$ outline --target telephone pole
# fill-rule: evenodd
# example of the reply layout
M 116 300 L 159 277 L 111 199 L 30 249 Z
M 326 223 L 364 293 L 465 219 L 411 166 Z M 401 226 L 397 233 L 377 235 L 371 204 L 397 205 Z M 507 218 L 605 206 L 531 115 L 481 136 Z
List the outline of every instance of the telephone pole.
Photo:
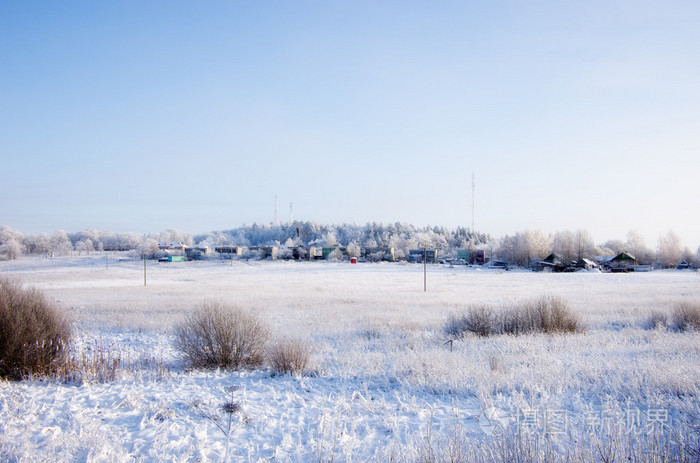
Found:
M 472 232 L 475 232 L 475 175 L 473 171 L 472 176 Z

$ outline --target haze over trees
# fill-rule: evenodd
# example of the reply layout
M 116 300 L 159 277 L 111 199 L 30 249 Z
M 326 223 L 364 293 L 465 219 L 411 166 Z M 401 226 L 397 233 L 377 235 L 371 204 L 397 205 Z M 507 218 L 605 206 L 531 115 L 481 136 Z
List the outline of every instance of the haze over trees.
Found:
M 171 228 L 156 234 L 139 235 L 90 229 L 74 233 L 58 230 L 53 233 L 26 234 L 7 226 L 0 226 L 0 259 L 11 260 L 25 254 L 52 256 L 89 254 L 96 251 L 134 251 L 136 255 L 156 256 L 159 251 L 157 242 L 181 242 L 188 246 L 215 246 L 228 245 L 247 247 L 262 246 L 282 246 L 280 257 L 289 256 L 291 247 L 347 247 L 351 256 L 359 256 L 364 248 L 380 253 L 391 247 L 397 260 L 407 258 L 411 249 L 436 249 L 440 255 L 448 258 L 456 256 L 458 249 L 484 249 L 488 258 L 503 260 L 513 265 L 527 266 L 553 253 L 566 262 L 584 259 L 594 259 L 599 256 L 614 256 L 623 251 L 633 255 L 640 264 L 651 264 L 663 267 L 672 267 L 683 261 L 700 264 L 700 246 L 696 253 L 683 246 L 677 234 L 671 230 L 659 238 L 656 248 L 649 247 L 638 230 L 629 230 L 625 240 L 612 239 L 596 245 L 586 229 L 556 231 L 552 234 L 538 230 L 526 230 L 498 238 L 463 227 L 453 229 L 437 226 L 416 227 L 405 223 L 384 224 L 380 223 L 327 225 L 309 221 L 296 221 L 279 225 L 265 224 L 244 225 L 236 228 L 195 235 Z

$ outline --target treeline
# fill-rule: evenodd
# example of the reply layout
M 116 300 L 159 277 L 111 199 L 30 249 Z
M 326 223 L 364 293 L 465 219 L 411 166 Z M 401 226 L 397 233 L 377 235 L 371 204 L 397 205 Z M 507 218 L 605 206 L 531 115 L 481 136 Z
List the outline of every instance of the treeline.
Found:
M 559 231 L 553 234 L 547 234 L 540 231 L 532 231 L 528 230 L 500 238 L 492 251 L 502 260 L 514 265 L 527 266 L 536 261 L 541 260 L 553 253 L 557 255 L 565 262 L 579 261 L 584 258 L 589 259 L 594 259 L 599 256 L 615 256 L 622 252 L 630 254 L 636 258 L 639 264 L 652 265 L 663 267 L 675 267 L 679 262 L 700 263 L 700 247 L 694 252 L 687 247 L 683 247 L 680 237 L 673 231 L 659 237 L 656 248 L 652 248 L 647 245 L 643 236 L 637 230 L 630 230 L 626 236 L 626 240 L 609 240 L 603 243 L 595 244 L 589 232 L 583 229 L 572 231 Z
M 442 253 L 448 253 L 454 250 L 484 248 L 492 239 L 489 235 L 472 231 L 461 226 L 451 230 L 445 227 L 415 227 L 409 224 L 396 223 L 392 224 L 370 223 L 363 225 L 348 224 L 324 225 L 313 222 L 296 221 L 292 223 L 277 225 L 259 225 L 243 226 L 225 231 L 195 236 L 194 242 L 212 247 L 219 245 L 256 246 L 282 245 L 287 246 L 320 246 L 324 247 L 343 246 L 358 246 L 365 249 L 386 248 L 393 248 L 396 258 L 401 259 L 407 256 L 410 249 L 426 248 L 436 249 Z
M 444 227 L 417 227 L 405 223 L 384 224 L 380 223 L 327 225 L 306 221 L 296 221 L 280 225 L 260 224 L 245 225 L 231 229 L 195 235 L 178 230 L 170 229 L 156 234 L 138 235 L 131 233 L 117 233 L 92 229 L 71 233 L 59 230 L 52 233 L 24 234 L 7 226 L 0 227 L 0 259 L 14 259 L 23 254 L 54 255 L 80 254 L 98 251 L 134 251 L 135 255 L 155 255 L 158 251 L 158 242 L 182 242 L 188 246 L 207 246 L 211 248 L 222 245 L 252 246 L 358 246 L 365 249 L 393 248 L 397 259 L 406 258 L 410 249 L 435 249 L 444 258 L 455 257 L 458 249 L 484 249 L 488 258 L 502 260 L 513 265 L 526 266 L 554 252 L 566 262 L 627 252 L 635 256 L 640 264 L 673 266 L 682 261 L 698 263 L 698 252 L 682 246 L 680 238 L 672 231 L 660 237 L 655 248 L 649 247 L 640 233 L 633 230 L 628 233 L 625 240 L 611 240 L 596 244 L 587 230 L 559 231 L 554 234 L 528 230 L 496 239 L 487 234 L 476 232 L 464 227 L 451 229 Z
M 277 225 L 254 225 L 196 235 L 178 230 L 171 229 L 158 233 L 138 236 L 132 233 L 116 233 L 91 229 L 75 233 L 68 233 L 59 229 L 52 234 L 24 234 L 7 226 L 0 227 L 0 255 L 6 259 L 13 259 L 22 254 L 55 255 L 64 255 L 72 253 L 85 254 L 96 251 L 136 251 L 135 254 L 151 254 L 158 251 L 158 242 L 182 242 L 188 246 L 208 246 L 212 248 L 219 245 L 254 246 L 346 246 L 355 245 L 365 248 L 394 248 L 397 258 L 405 257 L 410 249 L 421 248 L 436 249 L 443 253 L 448 253 L 452 250 L 485 248 L 492 239 L 489 235 L 472 231 L 461 226 L 451 230 L 445 227 L 415 227 L 409 224 L 393 224 L 369 223 L 365 225 L 346 224 L 326 225 L 313 222 L 296 221 L 292 223 Z

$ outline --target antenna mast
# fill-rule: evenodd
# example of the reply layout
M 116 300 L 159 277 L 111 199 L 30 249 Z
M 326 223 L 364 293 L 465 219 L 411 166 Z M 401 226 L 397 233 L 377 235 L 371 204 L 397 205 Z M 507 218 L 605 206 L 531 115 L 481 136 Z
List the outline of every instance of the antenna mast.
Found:
M 472 232 L 475 232 L 475 175 L 473 171 L 472 176 Z
M 289 222 L 290 224 L 293 223 L 293 202 L 290 202 L 289 205 L 290 212 L 289 215 Z

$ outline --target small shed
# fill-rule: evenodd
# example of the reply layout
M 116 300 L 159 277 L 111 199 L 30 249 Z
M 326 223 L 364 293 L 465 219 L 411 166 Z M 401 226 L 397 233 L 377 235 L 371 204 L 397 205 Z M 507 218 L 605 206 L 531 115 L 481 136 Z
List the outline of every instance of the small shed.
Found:
M 611 260 L 611 263 L 614 264 L 627 266 L 632 265 L 636 265 L 637 261 L 635 257 L 630 254 L 626 252 L 621 252 Z
M 635 257 L 630 254 L 626 252 L 621 252 L 616 256 L 609 260 L 606 265 L 612 272 L 624 272 L 633 271 L 633 267 L 637 265 L 637 261 Z
M 598 267 L 598 265 L 594 262 L 593 261 L 586 258 L 582 258 L 581 260 L 577 261 L 575 266 L 577 269 L 592 270 Z
M 564 264 L 562 258 L 557 253 L 552 253 L 546 257 L 542 260 L 535 263 L 534 268 L 535 271 L 562 272 L 567 269 L 567 265 Z
M 239 256 L 243 254 L 243 248 L 239 246 L 229 245 L 222 245 L 220 246 L 216 246 L 214 247 L 214 251 L 220 254 L 231 254 Z
M 485 253 L 483 249 L 476 249 L 472 250 L 468 249 L 457 249 L 457 260 L 461 259 L 470 264 L 476 264 L 480 265 L 485 263 Z

